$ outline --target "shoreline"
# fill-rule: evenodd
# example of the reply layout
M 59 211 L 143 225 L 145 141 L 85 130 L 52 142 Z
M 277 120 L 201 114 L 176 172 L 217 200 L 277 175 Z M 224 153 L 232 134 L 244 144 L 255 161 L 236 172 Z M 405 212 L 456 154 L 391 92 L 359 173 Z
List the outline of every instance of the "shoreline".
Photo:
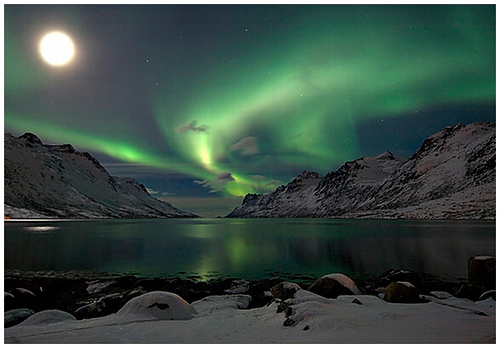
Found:
M 133 275 L 107 276 L 77 272 L 18 272 L 10 270 L 5 273 L 4 314 L 4 343 L 240 343 L 496 343 L 496 312 L 495 291 L 467 282 L 446 282 L 430 275 L 403 270 L 389 270 L 371 280 L 359 281 L 338 273 L 329 274 L 317 279 L 313 284 L 287 281 L 279 277 L 251 281 L 238 278 L 223 278 L 200 281 L 177 277 L 163 278 L 137 277 Z M 473 258 L 481 262 L 494 262 L 494 258 L 482 256 Z M 494 288 L 489 277 L 489 288 Z
M 78 319 L 96 318 L 115 313 L 130 299 L 141 294 L 154 291 L 165 291 L 177 294 L 189 303 L 200 300 L 206 297 L 231 294 L 248 295 L 252 297 L 249 308 L 256 308 L 268 305 L 272 300 L 268 293 L 271 287 L 283 282 L 293 283 L 307 291 L 319 277 L 304 275 L 279 274 L 261 279 L 247 279 L 215 275 L 211 278 L 200 280 L 201 276 L 193 275 L 178 275 L 157 277 L 77 271 L 32 271 L 4 270 L 4 292 L 12 294 L 15 300 L 11 300 L 10 296 L 5 298 L 5 310 L 20 308 L 29 308 L 37 312 L 50 309 L 58 309 L 72 314 Z M 420 295 L 427 295 L 433 291 L 440 291 L 477 301 L 484 289 L 471 289 L 466 280 L 450 280 L 424 273 L 419 273 L 408 270 L 390 269 L 373 278 L 351 277 L 363 295 L 370 295 L 383 298 L 384 288 L 394 281 L 408 281 L 416 287 Z

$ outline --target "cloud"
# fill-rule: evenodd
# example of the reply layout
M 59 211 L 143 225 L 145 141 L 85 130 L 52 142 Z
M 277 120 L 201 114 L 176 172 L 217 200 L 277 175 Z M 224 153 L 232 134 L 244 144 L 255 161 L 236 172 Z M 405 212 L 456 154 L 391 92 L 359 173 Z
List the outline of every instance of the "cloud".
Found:
M 275 187 L 285 184 L 281 181 L 277 180 L 272 180 L 268 181 L 265 185 L 267 186 L 271 186 Z
M 165 192 L 155 190 L 148 188 L 146 188 L 147 192 L 152 196 L 168 196 L 175 195 L 175 194 L 167 192 L 163 191 Z
M 262 175 L 251 175 L 250 178 L 255 181 L 262 181 L 266 178 Z
M 252 136 L 248 137 L 246 137 L 242 139 L 233 145 L 231 146 L 230 151 L 240 151 L 241 155 L 244 156 L 248 156 L 255 155 L 260 153 L 257 142 L 257 138 Z
M 181 133 L 185 133 L 189 131 L 203 133 L 203 132 L 207 132 L 209 127 L 205 125 L 202 125 L 198 126 L 196 120 L 194 120 L 183 126 L 179 126 L 177 129 L 177 131 Z
M 235 180 L 230 172 L 224 172 L 216 175 L 216 177 L 212 180 L 207 179 L 203 180 L 194 180 L 194 182 L 203 186 L 211 189 L 210 192 L 213 193 L 218 192 L 224 189 L 225 186 L 228 182 L 235 181 Z

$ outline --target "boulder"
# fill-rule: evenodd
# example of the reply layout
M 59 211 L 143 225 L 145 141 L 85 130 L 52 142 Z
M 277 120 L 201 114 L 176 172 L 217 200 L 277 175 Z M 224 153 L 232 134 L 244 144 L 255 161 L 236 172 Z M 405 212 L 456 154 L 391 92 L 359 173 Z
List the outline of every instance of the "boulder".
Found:
M 69 320 L 72 321 L 76 321 L 76 318 L 72 315 L 66 312 L 58 310 L 46 310 L 34 314 L 29 317 L 18 325 L 28 326 L 32 326 L 49 324 L 56 323 Z
M 272 294 L 269 290 L 272 287 L 284 281 L 282 278 L 274 278 L 270 279 L 266 279 L 255 283 L 250 283 L 248 293 L 252 298 L 251 308 L 255 308 L 264 306 L 269 304 L 274 298 Z
M 389 269 L 375 278 L 373 281 L 373 287 L 376 288 L 382 287 L 386 287 L 393 282 L 401 281 L 405 281 L 410 283 L 414 285 L 420 289 L 421 282 L 420 275 L 412 271 L 407 270 L 395 269 Z
M 74 315 L 79 319 L 83 319 L 99 317 L 115 313 L 123 306 L 126 301 L 126 294 L 116 293 L 112 293 L 114 294 L 109 294 L 102 297 L 98 300 L 89 304 L 82 306 L 75 310 Z
M 466 283 L 462 283 L 457 291 L 454 296 L 460 298 L 466 298 L 473 301 L 478 301 L 483 293 L 487 290 L 483 287 L 471 284 Z
M 249 281 L 242 279 L 235 279 L 237 280 L 233 280 L 229 289 L 224 290 L 225 293 L 232 294 L 243 294 L 249 291 Z
M 130 316 L 135 318 L 169 320 L 189 320 L 197 313 L 196 309 L 179 296 L 173 293 L 160 291 L 153 291 L 136 297 L 129 301 L 117 312 L 117 316 L 126 317 Z
M 143 288 L 139 286 L 140 287 L 136 288 L 128 293 L 125 298 L 125 303 L 132 299 L 136 297 L 144 294 L 148 292 L 147 291 L 143 289 Z
M 91 281 L 87 282 L 88 286 L 87 286 L 86 290 L 89 294 L 93 294 L 98 293 L 104 290 L 111 285 L 117 284 L 116 283 L 116 281 L 112 280 L 108 280 L 104 281 L 100 280 L 93 280 L 95 281 Z
M 332 274 L 326 275 L 316 281 L 309 289 L 309 291 L 324 297 L 329 298 L 336 298 L 341 295 L 357 295 L 362 294 L 352 279 L 343 274 L 339 273 Z
M 274 297 L 275 298 L 280 298 L 281 300 L 285 300 L 293 297 L 295 293 L 299 290 L 301 290 L 301 287 L 297 284 L 289 282 L 284 281 L 270 288 L 270 291 Z
M 101 301 L 96 301 L 89 304 L 82 306 L 75 310 L 74 315 L 79 319 L 85 319 L 105 316 L 107 314 L 105 310 L 106 305 L 105 302 Z
M 496 301 L 496 290 L 489 290 L 484 293 L 479 297 L 479 301 L 481 301 L 485 300 L 489 298 L 491 298 Z
M 20 308 L 22 309 L 16 309 L 10 310 L 4 313 L 4 327 L 7 328 L 18 324 L 25 320 L 29 317 L 34 314 L 34 311 L 30 309 L 24 308 Z
M 476 256 L 468 259 L 468 279 L 469 283 L 475 286 L 483 287 L 489 290 L 495 289 L 496 273 L 496 258 L 492 256 Z
M 414 285 L 408 282 L 399 281 L 391 283 L 386 289 L 385 292 L 384 300 L 388 302 L 397 303 L 416 303 L 421 302 L 418 292 Z
M 36 310 L 38 306 L 40 300 L 37 295 L 36 295 L 31 291 L 27 289 L 23 288 L 15 288 L 12 293 L 15 299 L 15 304 L 16 308 L 31 308 Z
M 15 308 L 15 296 L 8 292 L 4 292 L 4 310 L 9 310 Z

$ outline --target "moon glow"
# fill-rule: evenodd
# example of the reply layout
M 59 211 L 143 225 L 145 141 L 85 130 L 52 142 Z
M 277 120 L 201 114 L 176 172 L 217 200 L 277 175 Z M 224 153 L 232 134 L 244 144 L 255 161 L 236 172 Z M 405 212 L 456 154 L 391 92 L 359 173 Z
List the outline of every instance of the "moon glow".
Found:
M 40 43 L 40 53 L 42 57 L 45 61 L 51 65 L 56 66 L 61 66 L 66 64 L 70 62 L 74 55 L 75 51 L 73 43 L 69 36 L 61 32 L 51 32 L 43 37 Z

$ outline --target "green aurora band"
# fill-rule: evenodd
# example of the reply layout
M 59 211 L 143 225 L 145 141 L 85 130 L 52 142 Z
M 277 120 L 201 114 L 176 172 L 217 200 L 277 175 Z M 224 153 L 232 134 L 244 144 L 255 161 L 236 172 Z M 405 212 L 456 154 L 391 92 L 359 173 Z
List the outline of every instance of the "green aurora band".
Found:
M 125 123 L 123 135 L 92 129 L 73 128 L 70 124 L 56 125 L 47 117 L 37 121 L 41 115 L 5 113 L 5 123 L 9 128 L 21 131 L 33 128 L 42 137 L 63 141 L 70 139 L 72 143 L 113 157 L 120 161 L 173 171 L 199 178 L 201 183 L 225 196 L 242 196 L 249 192 L 266 192 L 276 188 L 276 182 L 290 179 L 279 168 L 295 167 L 323 172 L 333 170 L 332 166 L 360 156 L 355 125 L 368 120 L 395 117 L 440 105 L 492 103 L 495 99 L 495 44 L 494 7 L 450 6 L 441 7 L 439 17 L 431 8 L 391 7 L 371 7 L 368 16 L 357 6 L 339 8 L 332 6 L 315 8 L 296 18 L 293 26 L 261 38 L 265 44 L 252 46 L 238 45 L 231 48 L 241 56 L 237 64 L 231 64 L 230 57 L 222 58 L 199 76 L 190 77 L 193 81 L 183 98 L 159 89 L 151 90 L 149 107 L 164 139 L 166 151 L 148 146 L 146 141 L 131 140 Z M 6 56 L 6 67 L 14 66 L 14 72 L 6 74 L 6 92 L 19 91 L 27 81 L 15 78 L 15 70 L 27 64 L 12 50 L 12 58 Z M 147 72 L 146 80 L 158 79 L 165 67 L 160 66 Z M 6 48 L 16 45 L 6 29 Z

